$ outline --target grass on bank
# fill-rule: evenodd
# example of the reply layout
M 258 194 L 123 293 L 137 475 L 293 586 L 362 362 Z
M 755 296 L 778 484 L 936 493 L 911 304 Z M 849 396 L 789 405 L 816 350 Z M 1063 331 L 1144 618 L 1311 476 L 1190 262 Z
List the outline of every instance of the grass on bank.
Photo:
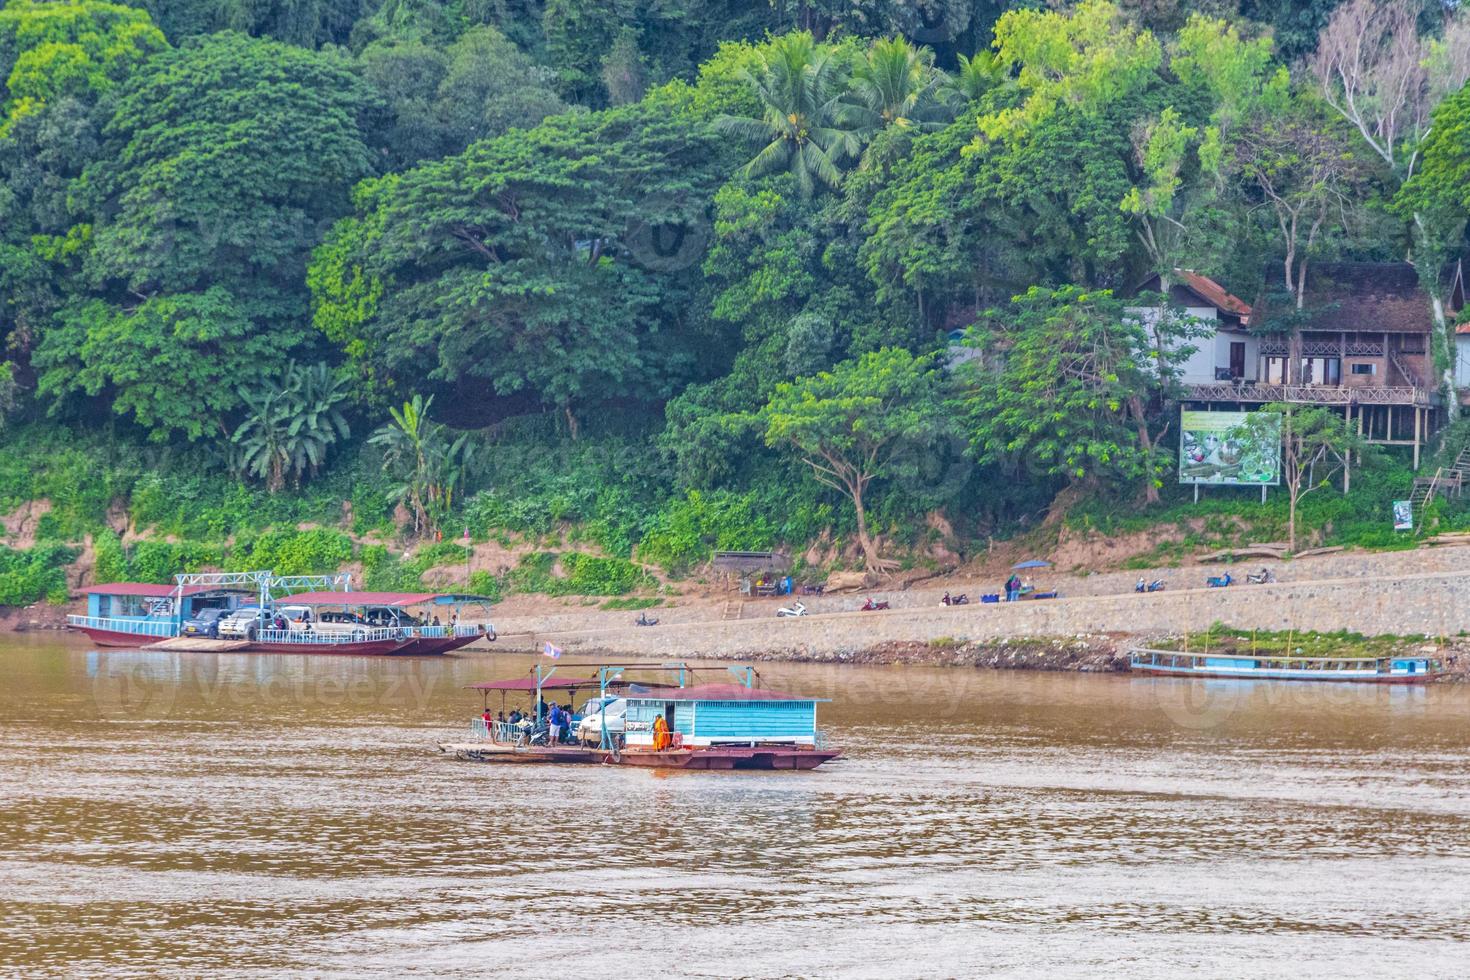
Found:
M 1208 631 L 1174 636 L 1149 644 L 1154 649 L 1183 652 L 1338 658 L 1380 658 L 1410 652 L 1431 641 L 1431 637 L 1422 634 L 1400 635 L 1385 634 L 1372 636 L 1346 631 L 1337 632 L 1240 630 L 1216 623 Z

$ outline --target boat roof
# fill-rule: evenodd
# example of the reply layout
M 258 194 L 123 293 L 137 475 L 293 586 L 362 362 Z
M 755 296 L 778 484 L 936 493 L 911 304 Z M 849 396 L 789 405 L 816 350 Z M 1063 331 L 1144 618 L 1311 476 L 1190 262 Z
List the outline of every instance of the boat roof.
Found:
M 629 700 L 674 701 L 824 701 L 829 699 L 763 689 L 752 689 L 739 684 L 708 684 L 681 688 L 672 688 L 629 695 Z
M 125 582 L 94 585 L 81 590 L 86 594 L 98 594 L 162 598 L 179 594 L 189 597 L 212 593 L 225 594 L 234 594 L 238 593 L 255 594 L 253 589 L 236 589 L 205 585 L 183 586 L 181 594 L 179 586 L 166 584 Z
M 535 692 L 537 688 L 536 680 L 533 676 L 513 679 L 483 682 L 467 686 L 471 689 L 485 691 L 528 692 Z M 580 690 L 588 688 L 600 688 L 600 682 L 595 678 L 551 677 L 543 680 L 540 685 L 540 690 Z
M 489 603 L 493 600 L 485 596 L 449 593 L 417 593 L 361 591 L 344 592 L 340 591 L 318 591 L 276 596 L 276 602 L 283 604 L 312 605 L 361 605 L 401 607 L 431 603 L 440 604 L 449 604 L 465 602 L 480 602 Z

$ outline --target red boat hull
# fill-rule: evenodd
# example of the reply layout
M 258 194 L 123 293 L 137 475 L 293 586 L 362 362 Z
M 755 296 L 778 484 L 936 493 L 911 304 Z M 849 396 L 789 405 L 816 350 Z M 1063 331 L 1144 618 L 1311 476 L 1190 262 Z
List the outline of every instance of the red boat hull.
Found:
M 483 637 L 483 634 L 476 635 L 442 638 L 416 638 L 409 640 L 403 648 L 394 651 L 394 655 L 407 656 L 441 655 L 466 646 Z
M 401 639 L 384 639 L 334 643 L 252 642 L 245 652 L 256 653 L 331 655 L 354 656 L 377 656 L 398 654 L 409 642 Z
M 170 638 L 165 636 L 108 630 L 89 627 L 67 626 L 69 630 L 85 633 L 97 646 L 130 648 L 135 649 Z

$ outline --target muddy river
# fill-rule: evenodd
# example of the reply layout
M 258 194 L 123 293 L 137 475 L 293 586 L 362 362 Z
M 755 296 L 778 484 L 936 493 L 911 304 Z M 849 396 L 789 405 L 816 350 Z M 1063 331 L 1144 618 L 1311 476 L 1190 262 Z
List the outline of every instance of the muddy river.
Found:
M 1179 976 L 1464 976 L 1470 972 L 1470 685 L 1421 689 L 883 667 L 760 665 L 766 686 L 825 696 L 818 722 L 846 756 L 814 773 L 660 773 L 627 768 L 482 766 L 442 758 L 434 743 L 460 735 L 481 701 L 465 684 L 525 674 L 533 659 L 500 655 L 411 660 L 96 651 L 76 639 L 19 637 L 0 641 L 0 976 L 536 976 L 587 980 L 631 976 Z

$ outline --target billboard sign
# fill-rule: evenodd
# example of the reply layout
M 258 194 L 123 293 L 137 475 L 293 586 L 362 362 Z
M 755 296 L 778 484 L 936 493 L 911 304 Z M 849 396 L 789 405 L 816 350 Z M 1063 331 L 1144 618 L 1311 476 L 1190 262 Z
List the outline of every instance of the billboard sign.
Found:
M 1279 413 L 1195 411 L 1181 410 L 1179 478 L 1182 484 L 1241 486 L 1279 485 L 1281 477 L 1281 417 Z

